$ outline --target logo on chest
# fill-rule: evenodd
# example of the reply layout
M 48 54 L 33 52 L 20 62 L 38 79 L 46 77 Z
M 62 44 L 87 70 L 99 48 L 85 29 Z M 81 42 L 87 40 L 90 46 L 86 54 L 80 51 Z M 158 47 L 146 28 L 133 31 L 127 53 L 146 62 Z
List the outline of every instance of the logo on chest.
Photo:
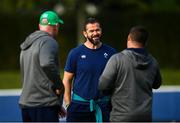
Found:
M 108 58 L 109 55 L 105 52 L 104 54 L 104 58 Z
M 106 52 L 103 54 L 105 56 L 103 57 L 107 59 L 109 56 Z M 87 56 L 83 54 L 84 55 L 79 56 L 82 58 L 80 59 L 86 59 L 87 57 Z
M 86 55 L 81 55 L 82 60 L 83 59 L 86 59 Z

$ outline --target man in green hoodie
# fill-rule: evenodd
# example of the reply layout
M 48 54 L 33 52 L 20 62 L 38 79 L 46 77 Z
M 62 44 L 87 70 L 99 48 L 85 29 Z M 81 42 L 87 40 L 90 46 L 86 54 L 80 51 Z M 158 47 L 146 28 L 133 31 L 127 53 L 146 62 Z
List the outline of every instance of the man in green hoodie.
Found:
M 112 56 L 109 60 L 100 78 L 99 83 L 99 89 L 106 94 L 110 95 L 111 99 L 112 106 L 112 110 L 110 114 L 110 122 L 139 122 L 141 121 L 146 122 L 150 122 L 152 119 L 152 88 L 156 89 L 160 87 L 161 83 L 161 77 L 159 67 L 157 62 L 154 57 L 149 54 L 145 48 L 147 41 L 148 37 L 148 33 L 144 27 L 140 26 L 136 26 L 130 29 L 127 41 L 127 48 L 121 52 Z
M 55 39 L 58 34 L 59 27 L 63 22 L 54 11 L 45 11 L 40 17 L 39 30 L 34 32 L 27 37 L 25 41 L 21 44 L 20 65 L 22 80 L 22 92 L 20 97 L 19 104 L 22 110 L 22 116 L 23 122 L 59 122 L 59 113 L 62 117 L 66 115 L 65 114 L 65 110 L 61 107 L 63 99 L 64 87 L 60 78 L 58 54 L 58 44 Z

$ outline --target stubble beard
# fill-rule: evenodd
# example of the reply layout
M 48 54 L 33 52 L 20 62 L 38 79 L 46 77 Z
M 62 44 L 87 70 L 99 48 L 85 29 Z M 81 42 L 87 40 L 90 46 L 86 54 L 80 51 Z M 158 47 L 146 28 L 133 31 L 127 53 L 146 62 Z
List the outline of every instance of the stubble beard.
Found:
M 92 44 L 96 46 L 97 45 L 100 43 L 100 36 L 99 38 L 94 40 L 93 38 L 87 37 L 87 38 Z

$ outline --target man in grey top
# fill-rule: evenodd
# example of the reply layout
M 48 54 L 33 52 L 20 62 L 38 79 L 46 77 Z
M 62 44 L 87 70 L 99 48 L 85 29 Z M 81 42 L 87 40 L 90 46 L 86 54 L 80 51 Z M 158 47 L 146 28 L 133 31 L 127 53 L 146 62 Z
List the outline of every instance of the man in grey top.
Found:
M 59 122 L 59 113 L 62 118 L 65 114 L 65 110 L 61 107 L 63 99 L 64 87 L 61 80 L 60 76 L 58 58 L 58 44 L 54 38 L 57 36 L 60 24 L 63 24 L 63 22 L 54 11 L 46 11 L 41 15 L 39 25 L 39 30 L 29 35 L 23 43 L 21 44 L 20 65 L 22 80 L 23 87 L 19 102 L 20 106 L 22 110 L 22 118 L 24 122 Z
M 147 44 L 148 34 L 144 27 L 140 26 L 136 26 L 130 29 L 127 41 L 127 49 L 123 50 L 123 51 L 112 56 L 109 60 L 99 80 L 99 89 L 104 93 L 111 96 L 112 110 L 110 114 L 110 121 L 115 122 L 117 121 L 122 122 L 127 122 L 134 121 L 132 122 L 143 121 L 152 121 L 152 95 L 153 97 L 152 88 L 156 89 L 160 87 L 161 83 L 161 77 L 159 67 L 157 62 L 154 57 L 149 54 L 145 48 L 146 44 Z

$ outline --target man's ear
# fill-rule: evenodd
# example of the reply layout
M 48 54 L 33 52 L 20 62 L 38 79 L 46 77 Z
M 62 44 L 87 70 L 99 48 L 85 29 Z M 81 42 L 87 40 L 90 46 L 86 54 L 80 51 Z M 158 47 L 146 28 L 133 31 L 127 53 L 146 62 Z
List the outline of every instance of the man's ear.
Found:
M 85 38 L 87 37 L 87 33 L 84 31 L 83 30 L 83 34 Z
M 131 41 L 131 37 L 129 33 L 127 40 L 127 41 Z
M 40 30 L 41 26 L 41 25 L 39 24 L 38 26 Z

